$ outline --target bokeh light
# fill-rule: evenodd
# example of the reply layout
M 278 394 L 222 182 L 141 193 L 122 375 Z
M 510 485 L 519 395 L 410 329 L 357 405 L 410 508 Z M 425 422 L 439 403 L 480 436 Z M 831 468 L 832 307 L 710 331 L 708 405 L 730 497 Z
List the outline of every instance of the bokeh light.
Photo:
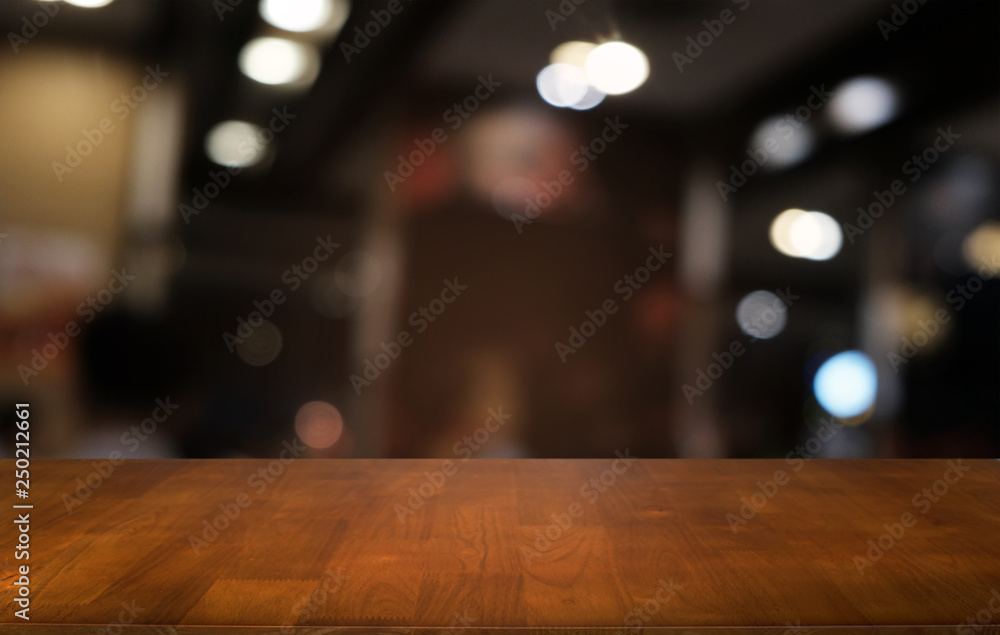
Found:
M 969 234 L 965 238 L 962 245 L 962 253 L 967 265 L 974 270 L 982 269 L 995 275 L 1000 273 L 992 270 L 992 264 L 1000 255 L 1000 222 L 992 220 L 981 224 Z
M 587 78 L 591 86 L 607 94 L 615 95 L 627 93 L 641 86 L 649 76 L 649 65 L 647 57 L 640 49 L 624 42 L 608 42 L 595 47 L 588 56 L 585 67 Z
M 559 103 L 565 103 L 565 106 L 576 110 L 589 110 L 600 104 L 606 98 L 606 93 L 593 86 L 586 76 L 586 63 L 589 56 L 597 47 L 596 43 L 581 41 L 570 41 L 557 46 L 550 55 L 552 65 L 567 65 L 576 68 L 583 74 L 582 81 L 587 87 L 582 95 L 574 100 L 560 99 Z M 581 77 L 575 73 L 568 73 L 563 70 L 558 70 L 555 78 L 559 77 L 558 73 L 563 73 L 566 81 L 569 82 L 569 92 L 575 96 L 578 92 L 577 86 L 581 81 Z M 552 106 L 556 104 L 546 99 Z M 551 81 L 548 77 L 546 81 Z
M 934 351 L 946 342 L 954 323 L 949 317 L 946 322 L 938 318 L 938 311 L 942 310 L 937 297 L 924 291 L 903 287 L 895 298 L 898 314 L 896 327 L 897 331 L 896 335 L 903 340 L 903 347 L 907 346 L 906 342 L 915 343 L 915 355 L 921 355 Z
M 769 238 L 772 245 L 776 250 L 785 255 L 792 257 L 798 257 L 799 255 L 794 246 L 791 240 L 791 229 L 796 220 L 807 213 L 803 210 L 794 208 L 783 211 L 775 217 L 770 226 L 769 234 Z
M 820 261 L 832 259 L 841 250 L 843 239 L 842 231 L 837 221 L 825 213 L 798 209 L 788 209 L 781 213 L 772 221 L 769 232 L 769 238 L 775 249 L 788 256 Z
M 210 130 L 206 136 L 205 149 L 207 156 L 215 163 L 229 167 L 246 167 L 256 164 L 263 158 L 264 148 L 260 142 L 262 129 L 255 125 L 242 121 L 230 120 L 219 123 Z
M 304 83 L 313 80 L 319 67 L 319 57 L 314 47 L 282 38 L 268 37 L 254 38 L 244 46 L 239 55 L 239 68 L 245 75 L 263 84 L 274 85 Z
M 587 77 L 583 71 L 576 67 L 568 64 L 550 64 L 540 71 L 536 79 L 536 86 L 541 97 L 549 104 L 558 107 L 569 107 L 585 98 L 589 87 Z
M 312 401 L 301 406 L 295 416 L 295 429 L 298 436 L 307 446 L 317 449 L 323 449 L 332 446 L 340 439 L 344 429 L 344 423 L 340 412 L 334 405 L 321 401 Z
M 736 311 L 736 320 L 742 332 L 750 336 L 762 339 L 768 339 L 777 335 L 784 329 L 787 319 L 787 307 L 777 295 L 772 292 L 764 290 L 758 290 L 748 294 L 738 303 Z
M 68 4 L 83 8 L 98 8 L 106 6 L 114 0 L 63 0 Z
M 855 417 L 864 413 L 874 404 L 877 387 L 877 375 L 875 365 L 867 355 L 858 351 L 846 351 L 833 356 L 820 366 L 813 381 L 813 390 L 820 405 L 831 414 L 838 417 Z
M 250 325 L 253 329 L 251 334 L 241 342 L 236 344 L 236 352 L 243 361 L 252 366 L 264 366 L 275 360 L 282 350 L 283 338 L 279 329 L 271 321 L 263 320 L 259 326 Z
M 273 26 L 286 31 L 299 32 L 315 31 L 330 26 L 335 29 L 339 29 L 346 20 L 350 8 L 348 0 L 262 0 L 259 7 L 260 14 L 264 20 Z
M 837 221 L 825 213 L 812 211 L 797 217 L 790 227 L 789 239 L 793 249 L 803 258 L 820 261 L 832 259 L 840 250 L 843 238 L 841 229 Z
M 761 169 L 768 170 L 787 168 L 799 163 L 810 155 L 814 146 L 814 135 L 809 124 L 787 116 L 775 116 L 762 121 L 753 132 L 749 144 L 758 156 L 761 152 L 767 157 L 765 162 L 761 165 Z
M 831 122 L 841 131 L 856 134 L 877 128 L 891 121 L 897 114 L 899 107 L 899 97 L 896 88 L 884 79 L 868 76 L 852 78 L 837 87 L 827 107 Z
M 550 62 L 554 64 L 568 64 L 584 70 L 589 56 L 597 46 L 595 43 L 582 41 L 569 41 L 558 46 L 550 53 Z
M 588 86 L 584 96 L 569 106 L 571 108 L 575 110 L 588 110 L 594 108 L 602 102 L 607 94 L 589 85 Z

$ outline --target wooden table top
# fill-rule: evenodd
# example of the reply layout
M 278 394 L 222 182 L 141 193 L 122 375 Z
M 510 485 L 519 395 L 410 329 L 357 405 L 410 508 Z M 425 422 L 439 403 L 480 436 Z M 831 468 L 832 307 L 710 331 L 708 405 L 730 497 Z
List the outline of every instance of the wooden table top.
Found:
M 678 633 L 731 633 L 734 626 L 756 633 L 804 635 L 809 627 L 830 627 L 819 633 L 848 633 L 861 626 L 880 633 L 951 632 L 971 619 L 1000 625 L 1000 462 L 988 460 L 781 461 L 611 459 L 582 460 L 340 460 L 218 460 L 126 461 L 101 478 L 91 461 L 32 461 L 30 499 L 16 500 L 10 476 L 3 490 L 4 526 L 12 528 L 13 504 L 30 503 L 30 627 L 14 616 L 17 573 L 13 569 L 17 531 L 3 530 L 0 557 L 5 558 L 0 633 L 138 633 L 208 633 L 457 632 L 463 626 L 482 632 L 543 632 L 552 627 L 575 627 L 570 632 L 614 633 L 640 626 Z M 13 460 L 4 460 L 3 473 L 12 474 Z

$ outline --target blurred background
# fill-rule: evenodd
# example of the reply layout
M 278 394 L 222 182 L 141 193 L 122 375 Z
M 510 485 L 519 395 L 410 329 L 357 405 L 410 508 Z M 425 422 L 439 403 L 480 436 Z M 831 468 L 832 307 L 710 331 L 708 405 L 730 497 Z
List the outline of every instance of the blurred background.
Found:
M 1000 4 L 993 1 L 777 0 L 633 1 L 579 0 L 4 0 L 0 10 L 0 387 L 4 456 L 12 456 L 14 403 L 31 403 L 33 457 L 274 457 L 287 448 L 313 457 L 604 457 L 623 449 L 638 457 L 994 457 L 1000 455 L 1000 223 L 998 219 L 1000 114 Z

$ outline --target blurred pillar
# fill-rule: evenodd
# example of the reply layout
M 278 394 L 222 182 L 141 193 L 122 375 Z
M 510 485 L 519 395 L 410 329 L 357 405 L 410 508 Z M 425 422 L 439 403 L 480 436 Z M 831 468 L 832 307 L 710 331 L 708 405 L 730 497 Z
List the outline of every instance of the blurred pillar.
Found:
M 679 339 L 676 376 L 683 382 L 691 382 L 697 369 L 705 366 L 718 345 L 720 332 L 729 316 L 721 313 L 722 302 L 719 293 L 726 276 L 730 211 L 715 189 L 713 176 L 723 172 L 702 161 L 694 164 L 682 196 L 679 247 L 679 279 L 689 299 L 689 308 L 678 331 L 689 335 Z M 678 386 L 673 408 L 675 425 L 673 443 L 681 457 L 721 457 L 726 455 L 726 445 L 723 439 L 715 408 L 717 395 L 710 391 L 690 402 Z
M 153 312 L 162 309 L 166 301 L 169 277 L 181 265 L 180 241 L 171 231 L 177 218 L 180 160 L 184 127 L 184 107 L 183 90 L 168 77 L 134 112 L 130 156 L 130 169 L 125 202 L 126 224 L 123 251 L 125 266 L 135 278 L 123 294 L 126 304 L 140 312 Z

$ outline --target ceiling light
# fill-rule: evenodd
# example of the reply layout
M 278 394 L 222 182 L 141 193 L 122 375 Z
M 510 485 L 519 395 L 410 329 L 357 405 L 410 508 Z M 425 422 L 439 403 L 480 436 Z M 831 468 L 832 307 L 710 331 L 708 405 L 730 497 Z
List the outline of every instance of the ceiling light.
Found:
M 103 7 L 111 3 L 114 0 L 63 0 L 68 4 L 83 8 L 98 8 Z
M 261 83 L 272 85 L 302 83 L 314 79 L 319 65 L 319 57 L 314 47 L 282 38 L 268 37 L 254 38 L 244 46 L 239 55 L 239 67 L 245 75 Z
M 644 83 L 649 74 L 649 66 L 647 57 L 641 50 L 624 42 L 607 42 L 596 47 L 588 55 L 585 67 L 588 80 L 593 87 L 611 95 L 623 94 L 634 90 Z
M 848 80 L 836 88 L 828 106 L 830 119 L 837 128 L 847 133 L 858 133 L 877 128 L 891 121 L 897 114 L 899 103 L 897 91 L 893 85 L 881 78 L 865 76 Z
M 205 147 L 206 153 L 211 160 L 217 164 L 229 167 L 245 167 L 258 163 L 263 156 L 265 146 L 261 141 L 262 128 L 243 121 L 230 120 L 219 123 L 210 130 L 206 136 Z
M 586 76 L 582 70 L 569 64 L 558 63 L 547 65 L 536 77 L 536 87 L 541 97 L 549 104 L 559 107 L 569 107 L 577 103 L 586 97 L 589 87 Z
M 319 30 L 326 26 L 332 21 L 340 22 L 335 26 L 338 30 L 345 20 L 349 11 L 349 3 L 344 0 L 262 0 L 259 6 L 260 13 L 264 20 L 277 28 L 294 32 L 306 32 Z

